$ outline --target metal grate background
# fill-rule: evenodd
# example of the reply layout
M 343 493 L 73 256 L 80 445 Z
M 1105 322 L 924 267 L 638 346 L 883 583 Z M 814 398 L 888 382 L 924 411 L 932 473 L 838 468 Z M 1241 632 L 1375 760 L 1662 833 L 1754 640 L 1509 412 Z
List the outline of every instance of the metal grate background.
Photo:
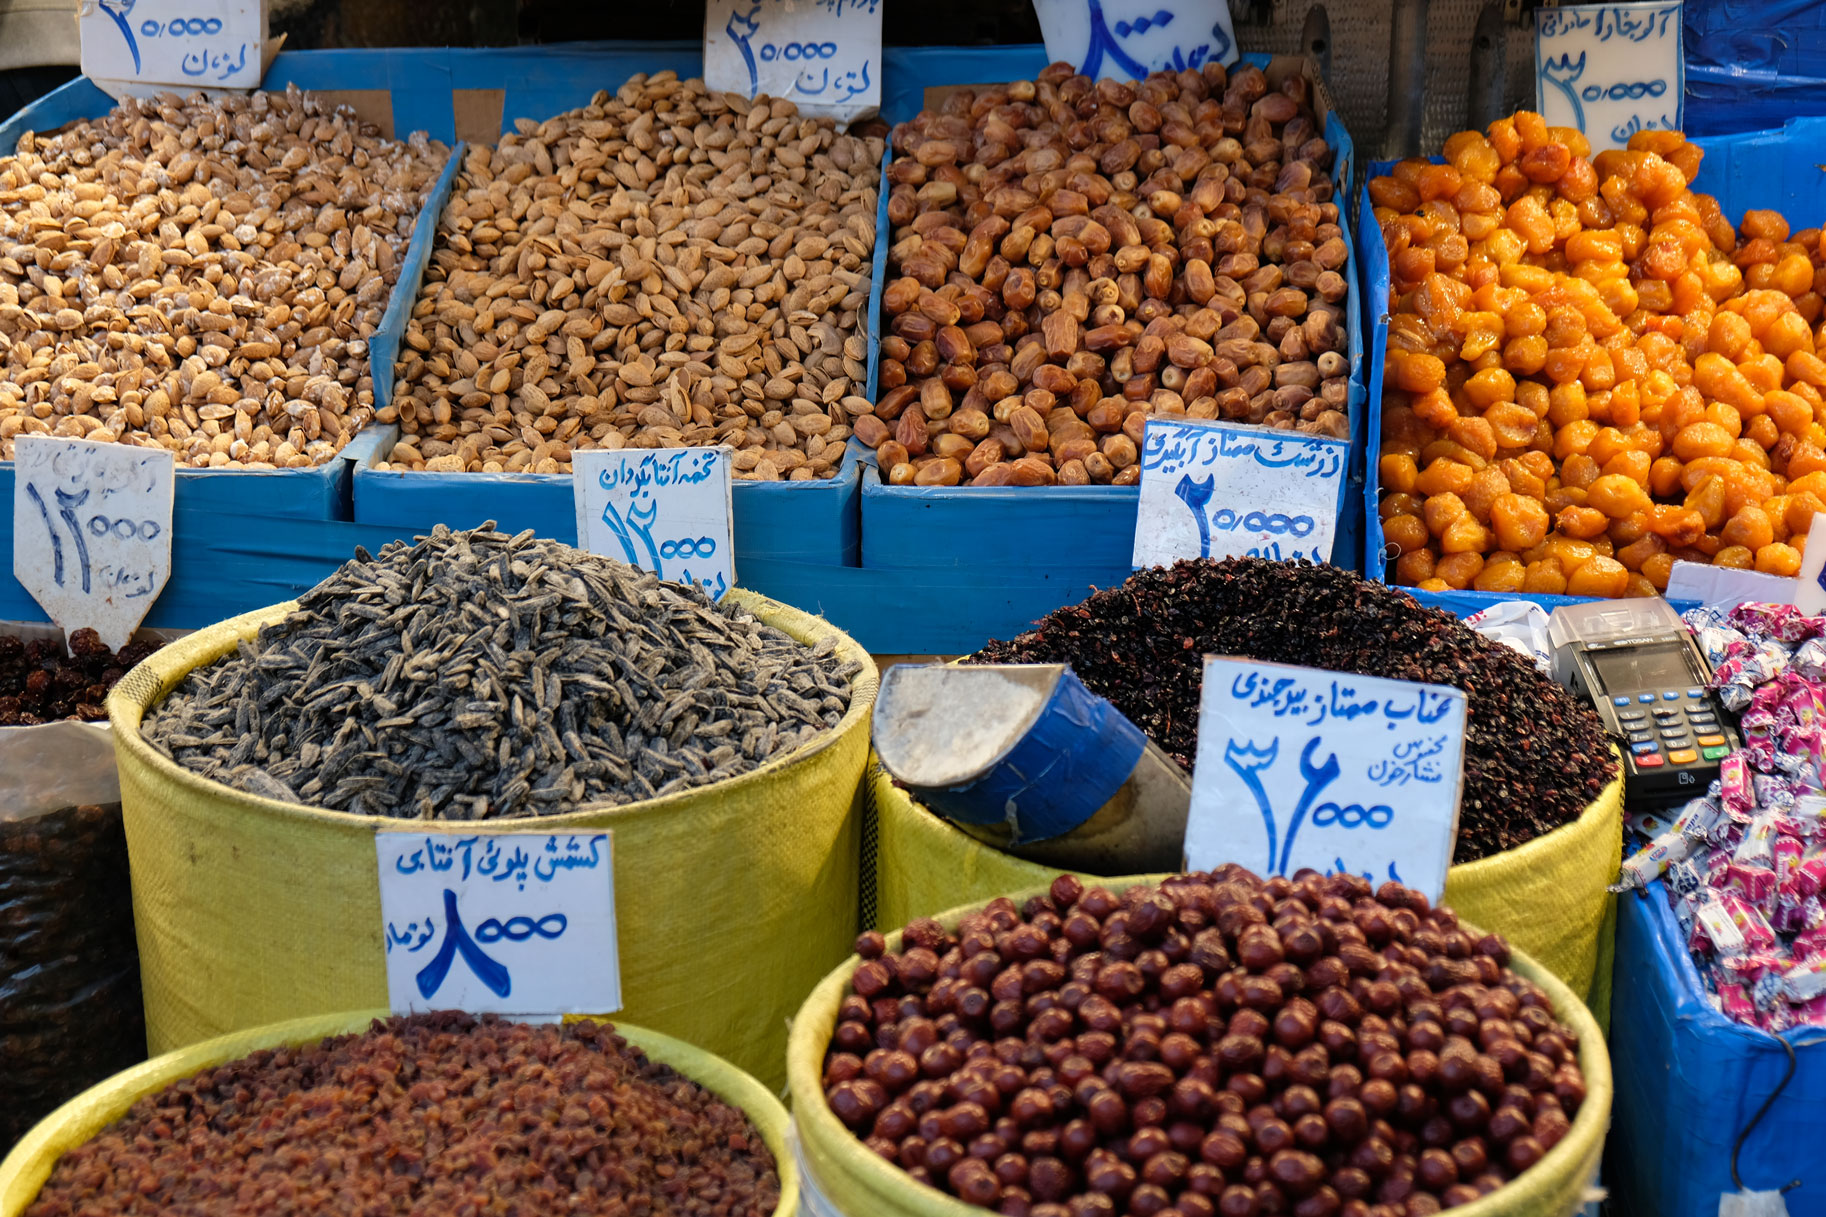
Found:
M 1391 0 L 1335 0 L 1326 6 L 1333 43 L 1329 85 L 1363 162 L 1379 157 L 1386 125 Z M 1465 127 L 1472 40 L 1483 0 L 1432 0 L 1429 6 L 1423 151 L 1436 151 L 1445 138 Z M 1238 39 L 1244 50 L 1294 54 L 1306 50 L 1301 39 L 1312 0 L 1274 0 L 1267 21 L 1252 21 L 1250 11 L 1271 6 L 1232 3 Z M 1506 24 L 1504 93 L 1508 111 L 1532 104 L 1532 15 L 1526 15 L 1521 25 Z

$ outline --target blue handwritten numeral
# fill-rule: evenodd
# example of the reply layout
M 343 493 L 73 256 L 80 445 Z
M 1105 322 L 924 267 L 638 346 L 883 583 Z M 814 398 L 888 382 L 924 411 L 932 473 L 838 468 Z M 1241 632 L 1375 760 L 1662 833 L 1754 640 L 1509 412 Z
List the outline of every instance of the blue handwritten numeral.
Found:
M 497 997 L 505 999 L 511 992 L 511 977 L 506 967 L 486 954 L 476 945 L 461 922 L 455 892 L 447 887 L 443 892 L 444 910 L 446 921 L 446 937 L 436 956 L 416 976 L 417 988 L 428 1002 L 438 992 L 447 976 L 456 954 L 460 952 L 474 973 Z

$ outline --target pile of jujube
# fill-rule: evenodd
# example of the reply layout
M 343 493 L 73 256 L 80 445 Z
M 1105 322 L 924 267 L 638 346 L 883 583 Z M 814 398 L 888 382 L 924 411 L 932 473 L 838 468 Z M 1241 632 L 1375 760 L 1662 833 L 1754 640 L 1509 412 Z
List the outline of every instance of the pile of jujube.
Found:
M 1235 865 L 1114 891 L 1065 875 L 1022 906 L 1001 897 L 948 931 L 929 917 L 908 924 L 893 952 L 879 933 L 868 933 L 825 1060 L 824 1085 L 831 1111 L 874 1151 L 921 1182 L 1010 1217 L 1249 1217 L 1417 1217 L 1478 1199 L 1534 1165 L 1567 1135 L 1587 1092 L 1574 1033 L 1558 1020 L 1541 988 L 1509 970 L 1505 940 L 1462 927 L 1454 913 L 1399 885 L 1310 872 L 1264 880 Z

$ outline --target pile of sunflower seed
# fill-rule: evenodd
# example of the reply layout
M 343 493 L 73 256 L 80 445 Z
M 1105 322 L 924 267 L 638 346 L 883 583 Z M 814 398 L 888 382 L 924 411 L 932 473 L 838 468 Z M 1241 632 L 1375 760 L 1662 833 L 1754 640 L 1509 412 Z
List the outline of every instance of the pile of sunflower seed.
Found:
M 216 663 L 195 670 L 146 718 L 147 740 L 181 766 L 251 794 L 357 814 L 453 820 L 523 818 L 641 800 L 738 776 L 833 729 L 848 708 L 857 663 L 838 657 L 831 634 L 810 647 L 693 588 L 548 540 L 501 533 L 489 522 L 471 532 L 438 528 L 412 545 L 394 540 L 372 557 L 363 550 L 300 600 L 301 608 Z

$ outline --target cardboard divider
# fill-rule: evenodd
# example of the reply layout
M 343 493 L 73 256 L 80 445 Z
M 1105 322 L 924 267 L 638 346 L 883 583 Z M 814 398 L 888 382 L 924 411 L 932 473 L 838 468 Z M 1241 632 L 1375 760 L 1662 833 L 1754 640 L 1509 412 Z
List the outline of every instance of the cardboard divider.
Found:
M 1058 572 L 1062 587 L 1093 575 L 1104 586 L 1115 571 L 1129 574 L 1139 488 L 1107 485 L 1023 488 L 891 486 L 874 466 L 871 453 L 862 486 L 862 565 L 867 568 L 964 568 L 990 562 L 1002 567 Z M 1347 250 L 1346 275 L 1349 288 L 1343 307 L 1351 372 L 1347 403 L 1352 449 L 1341 501 L 1333 563 L 1355 571 L 1361 568 L 1364 388 L 1358 276 L 1350 215 L 1355 149 L 1315 64 L 1303 56 L 1245 55 L 1241 62 L 1260 66 L 1276 88 L 1291 75 L 1303 75 L 1312 86 L 1314 111 L 1334 151 L 1335 197 Z M 883 117 L 891 122 L 905 121 L 959 89 L 1034 77 L 1050 62 L 1042 45 L 988 48 L 902 48 L 919 88 L 892 77 L 884 80 Z M 876 274 L 884 284 L 891 240 L 885 179 L 877 221 Z M 873 297 L 870 327 L 871 361 L 876 360 L 885 328 L 879 286 Z M 945 611 L 967 613 L 970 605 L 951 602 Z

